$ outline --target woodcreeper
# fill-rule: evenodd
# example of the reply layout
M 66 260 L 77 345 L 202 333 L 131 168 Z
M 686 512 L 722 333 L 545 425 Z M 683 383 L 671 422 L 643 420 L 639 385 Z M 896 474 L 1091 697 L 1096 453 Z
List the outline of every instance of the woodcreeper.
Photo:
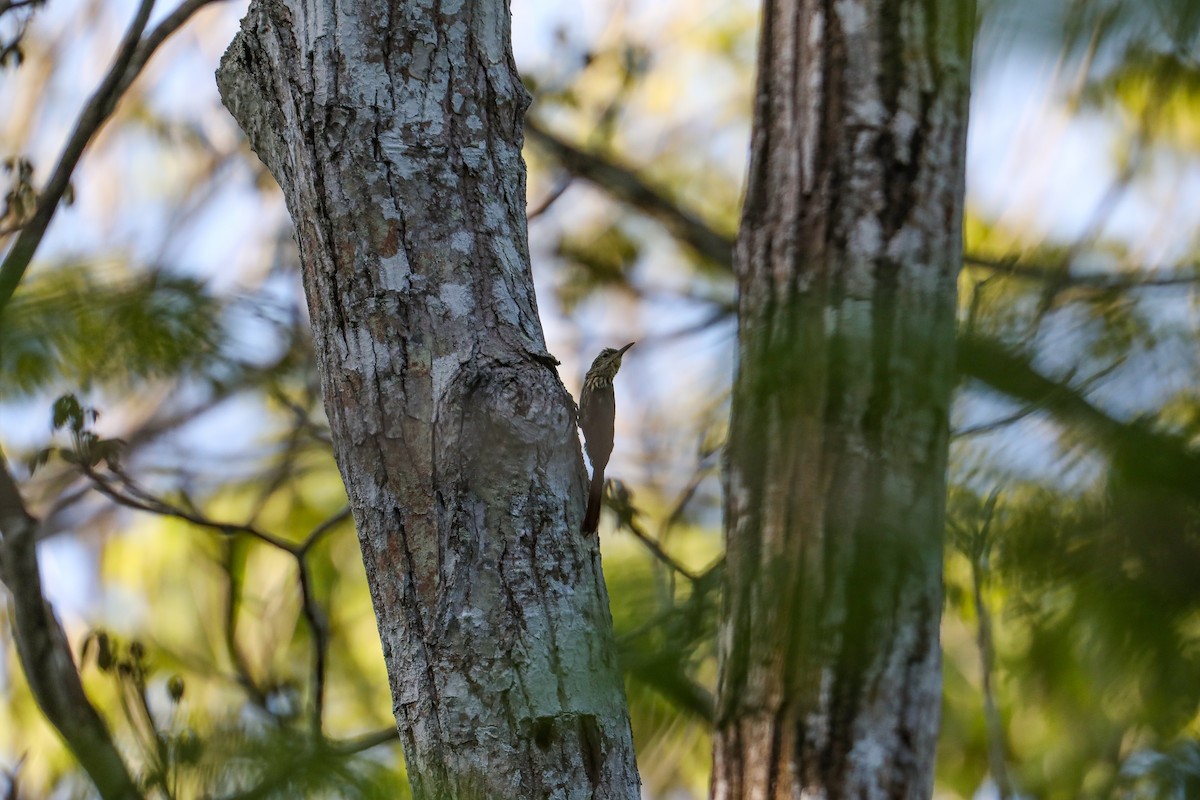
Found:
M 582 528 L 583 533 L 595 533 L 598 526 L 605 479 L 604 472 L 614 445 L 615 417 L 615 401 L 613 381 L 621 365 L 622 356 L 635 343 L 631 342 L 618 349 L 604 348 L 594 360 L 584 379 L 579 408 L 580 426 L 584 435 L 585 448 L 592 465 L 592 473 L 587 508 Z

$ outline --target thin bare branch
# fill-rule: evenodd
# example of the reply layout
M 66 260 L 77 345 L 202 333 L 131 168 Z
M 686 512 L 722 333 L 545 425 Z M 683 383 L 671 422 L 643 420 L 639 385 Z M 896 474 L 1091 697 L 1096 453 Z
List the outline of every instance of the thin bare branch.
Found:
M 351 509 L 347 506 L 340 511 L 327 519 L 314 528 L 299 547 L 298 555 L 305 555 L 321 538 L 343 522 L 351 517 Z
M 262 709 L 267 710 L 267 699 L 266 694 L 255 679 L 246 655 L 237 640 L 238 605 L 237 599 L 241 589 L 234 568 L 234 542 L 226 538 L 222 554 L 222 566 L 225 572 L 224 617 L 222 629 L 225 647 L 236 674 L 236 681 L 246 693 L 253 704 Z
M 655 558 L 675 572 L 693 582 L 699 577 L 692 571 L 681 564 L 663 550 L 660 545 L 643 530 L 640 525 L 634 525 L 626 526 L 630 532 L 643 543 Z
M 673 528 L 682 518 L 687 506 L 691 502 L 703 481 L 712 473 L 713 465 L 713 457 L 720 451 L 716 451 L 706 454 L 702 453 L 700 458 L 692 473 L 687 484 L 679 494 L 669 513 L 660 526 L 658 537 L 658 541 L 664 541 Z
M 991 433 L 1006 427 L 1022 420 L 1042 409 L 1043 403 L 1034 403 L 1025 406 L 1014 413 L 991 421 L 960 429 L 951 431 L 951 438 L 960 439 Z
M 654 334 L 643 337 L 640 341 L 647 346 L 656 346 L 688 338 L 708 330 L 717 325 L 734 321 L 736 312 L 734 308 L 719 305 L 698 321 L 686 324 L 674 330 L 666 331 L 660 334 Z
M 536 205 L 527 209 L 527 221 L 532 221 L 546 212 L 566 191 L 570 186 L 573 180 L 569 174 L 567 177 L 560 179 L 547 195 Z
M 1053 396 L 1048 396 L 1037 402 L 1030 403 L 1012 414 L 992 421 L 961 429 L 951 431 L 951 437 L 957 439 L 990 433 L 1008 426 L 1044 409 L 1048 401 L 1052 400 Z M 1071 390 L 1082 394 L 1101 381 L 1117 369 L 1122 362 L 1118 360 L 1078 383 L 1077 388 Z M 1074 371 L 1062 380 L 1063 385 L 1069 385 L 1075 377 Z M 960 338 L 970 338 L 968 335 Z
M 608 504 L 617 515 L 617 528 L 627 530 L 643 543 L 655 558 L 673 571 L 693 582 L 699 577 L 692 571 L 681 564 L 663 550 L 659 543 L 648 535 L 637 518 L 641 512 L 633 505 L 630 493 L 621 482 L 610 481 Z
M 120 86 L 119 93 L 123 94 L 141 71 L 159 46 L 185 24 L 200 8 L 224 0 L 186 0 L 157 25 L 141 42 L 126 74 Z
M 154 4 L 154 0 L 143 0 L 118 49 L 113 65 L 82 111 L 74 129 L 63 150 L 48 182 L 39 195 L 37 211 L 22 230 L 0 266 L 0 320 L 7 304 L 23 276 L 45 233 L 70 182 L 71 176 L 85 148 L 112 114 L 120 95 Z
M 122 40 L 111 68 L 82 111 L 47 183 L 39 194 L 37 209 L 32 218 L 24 225 L 0 266 L 0 317 L 28 268 L 70 183 L 71 177 L 85 149 L 111 116 L 120 98 L 144 67 L 157 48 L 201 7 L 219 0 L 187 0 L 142 39 L 155 0 L 142 0 L 135 17 Z
M 732 270 L 734 236 L 721 232 L 648 183 L 634 170 L 619 164 L 606 156 L 573 144 L 543 128 L 535 119 L 526 121 L 526 131 L 531 141 L 558 161 L 569 173 L 588 181 L 617 199 L 639 210 L 662 223 L 668 232 L 716 265 Z M 1077 287 L 1103 291 L 1183 286 L 1200 284 L 1200 265 L 1183 265 L 1159 268 L 1143 267 L 1129 270 L 1122 274 L 1100 273 L 1071 273 L 1069 267 L 1029 263 L 1016 258 L 995 258 L 966 253 L 962 260 L 968 265 L 1064 287 Z
M 982 690 L 984 702 L 985 725 L 987 729 L 989 770 L 995 783 L 1000 800 L 1009 800 L 1013 795 L 1013 784 L 1007 767 L 1006 740 L 1003 723 L 995 697 L 993 682 L 995 653 L 990 612 L 984 598 L 984 587 L 988 574 L 987 564 L 990 550 L 990 531 L 1000 490 L 996 488 L 989 496 L 984 509 L 984 521 L 976 533 L 971 554 L 973 596 L 978 619 L 977 640 L 981 661 Z
M 0 17 L 9 11 L 17 9 L 37 5 L 45 0 L 0 0 Z
M 181 508 L 147 492 L 118 470 L 112 470 L 117 480 L 85 467 L 85 473 L 98 491 L 124 507 L 178 519 L 225 534 L 243 533 L 288 553 L 296 560 L 303 614 L 312 634 L 312 700 L 310 725 L 315 735 L 322 735 L 325 690 L 330 633 L 324 614 L 316 598 L 306 556 L 321 538 L 351 516 L 349 508 L 344 508 L 315 527 L 299 546 L 248 523 L 230 523 L 213 520 L 194 510 Z M 226 644 L 238 674 L 239 681 L 257 704 L 263 699 L 262 691 L 252 677 L 247 663 L 236 642 L 235 586 L 232 568 L 227 559 L 226 567 L 229 577 L 226 602 Z
M 526 118 L 526 133 L 537 146 L 543 148 L 569 172 L 598 186 L 619 200 L 641 211 L 659 222 L 675 237 L 689 246 L 699 255 L 716 266 L 731 270 L 734 240 L 732 235 L 720 233 L 697 216 L 683 208 L 661 191 L 652 187 L 633 170 L 571 144 L 542 127 L 535 119 Z
M 959 335 L 957 342 L 958 371 L 1016 400 L 1039 405 L 1052 417 L 1063 424 L 1090 432 L 1097 449 L 1106 454 L 1117 467 L 1137 472 L 1139 479 L 1185 496 L 1200 497 L 1200 457 L 1182 436 L 1167 431 L 1157 430 L 1140 420 L 1121 421 L 1093 403 L 1080 388 L 1070 385 L 1069 380 L 1049 377 L 1036 370 L 1027 357 L 1012 352 L 999 343 L 979 336 Z
M 1072 273 L 1068 266 L 1055 266 L 1030 263 L 1014 258 L 990 258 L 966 253 L 962 259 L 966 265 L 990 270 L 995 272 L 1042 282 L 1052 282 L 1064 287 L 1075 287 L 1105 291 L 1184 286 L 1200 284 L 1200 265 L 1186 265 L 1161 268 L 1142 267 L 1121 273 L 1092 272 L 1088 273 Z
M 198 513 L 180 508 L 152 495 L 139 487 L 128 477 L 114 471 L 120 483 L 90 468 L 85 468 L 84 472 L 92 481 L 94 486 L 99 492 L 120 505 L 130 508 L 182 520 L 226 535 L 242 533 L 294 555 L 298 552 L 296 545 L 250 524 L 226 522 L 211 519 Z
M 395 727 L 388 727 L 347 740 L 330 742 L 330 749 L 337 753 L 344 755 L 351 755 L 362 752 L 380 745 L 398 741 L 398 733 Z
M 329 645 L 329 630 L 322 611 L 314 595 L 311 576 L 306 559 L 300 554 L 296 554 L 303 613 L 313 638 L 312 655 L 312 701 L 310 723 L 311 730 L 315 736 L 323 736 L 322 728 L 326 675 L 326 664 Z

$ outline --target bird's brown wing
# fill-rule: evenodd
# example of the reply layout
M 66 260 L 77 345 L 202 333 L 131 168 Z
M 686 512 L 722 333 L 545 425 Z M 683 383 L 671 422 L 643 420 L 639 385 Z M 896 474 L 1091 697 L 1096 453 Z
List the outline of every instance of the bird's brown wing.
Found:
M 612 387 L 608 386 L 584 392 L 580 406 L 580 425 L 585 438 L 585 448 L 594 470 L 598 467 L 602 470 L 606 465 L 613 448 L 614 438 L 615 397 Z

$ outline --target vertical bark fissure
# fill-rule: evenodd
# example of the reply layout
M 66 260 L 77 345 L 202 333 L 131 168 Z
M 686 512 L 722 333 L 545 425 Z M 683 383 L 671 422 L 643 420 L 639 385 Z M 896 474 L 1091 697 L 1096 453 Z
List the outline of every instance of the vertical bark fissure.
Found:
M 528 98 L 514 67 L 508 36 L 509 10 L 504 0 L 366 0 L 254 0 L 217 76 L 222 97 L 281 186 L 296 226 L 318 360 L 338 464 L 350 496 L 387 664 L 397 722 L 415 792 L 420 797 L 549 797 L 632 800 L 639 793 L 628 717 L 595 541 L 578 536 L 585 480 L 568 396 L 552 367 L 537 316 L 526 240 L 521 122 Z
M 726 476 L 728 561 L 713 787 L 714 797 L 919 798 L 931 791 L 940 676 L 936 633 L 940 603 L 940 565 L 956 267 L 959 257 L 966 99 L 973 7 L 955 0 L 767 0 L 764 11 L 749 181 L 736 255 L 739 284 L 739 356 Z

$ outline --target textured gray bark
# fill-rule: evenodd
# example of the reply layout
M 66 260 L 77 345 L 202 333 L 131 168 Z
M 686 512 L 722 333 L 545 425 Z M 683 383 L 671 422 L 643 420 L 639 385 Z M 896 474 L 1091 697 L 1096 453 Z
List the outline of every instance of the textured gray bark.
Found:
M 217 74 L 222 97 L 283 189 L 296 227 L 335 454 L 350 496 L 388 668 L 396 718 L 415 791 L 420 797 L 635 798 L 639 794 L 629 724 L 595 538 L 580 536 L 585 479 L 574 426 L 573 406 L 545 346 L 534 300 L 526 241 L 522 118 L 528 99 L 510 56 L 508 4 L 502 0 L 430 0 L 337 2 L 333 0 L 255 0 Z
M 713 788 L 715 798 L 929 798 L 931 791 L 940 702 L 939 625 L 948 410 L 952 385 L 956 279 L 961 260 L 961 225 L 973 3 L 960 0 L 765 0 L 749 181 L 735 261 L 739 283 L 739 357 L 727 468 L 727 591 L 721 631 L 721 663 Z

